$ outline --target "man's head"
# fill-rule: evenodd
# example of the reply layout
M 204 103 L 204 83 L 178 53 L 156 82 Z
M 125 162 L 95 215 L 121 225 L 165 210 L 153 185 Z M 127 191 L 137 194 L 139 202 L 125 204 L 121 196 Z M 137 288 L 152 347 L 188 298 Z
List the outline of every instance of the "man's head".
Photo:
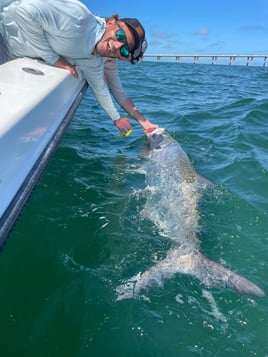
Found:
M 137 19 L 133 18 L 129 18 L 119 19 L 117 15 L 114 15 L 106 21 L 106 29 L 104 35 L 95 47 L 96 51 L 100 56 L 117 58 L 121 60 L 125 60 L 130 61 L 133 63 L 140 62 L 147 47 L 147 42 L 145 38 L 145 32 L 143 27 Z
M 135 40 L 135 45 L 132 51 L 132 59 L 134 62 L 138 62 L 142 59 L 143 55 L 147 48 L 147 42 L 145 38 L 145 31 L 143 27 L 140 23 L 136 18 L 124 18 L 120 20 L 120 21 L 126 24 L 134 36 Z

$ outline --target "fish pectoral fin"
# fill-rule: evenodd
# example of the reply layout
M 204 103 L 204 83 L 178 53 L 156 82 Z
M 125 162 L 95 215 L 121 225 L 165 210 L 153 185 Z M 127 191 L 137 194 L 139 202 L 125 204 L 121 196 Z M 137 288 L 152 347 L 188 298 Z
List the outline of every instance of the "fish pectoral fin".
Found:
M 196 174 L 196 178 L 198 183 L 201 185 L 205 186 L 209 186 L 210 187 L 215 185 L 210 181 L 210 180 L 199 174 Z

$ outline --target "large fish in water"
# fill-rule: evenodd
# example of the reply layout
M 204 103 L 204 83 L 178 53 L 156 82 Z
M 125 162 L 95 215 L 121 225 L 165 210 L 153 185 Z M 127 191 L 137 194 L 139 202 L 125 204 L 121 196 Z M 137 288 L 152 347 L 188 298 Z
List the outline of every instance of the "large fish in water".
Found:
M 191 275 L 197 278 L 204 284 L 209 287 L 217 286 L 230 288 L 241 294 L 246 294 L 264 297 L 265 293 L 257 286 L 245 278 L 229 270 L 222 265 L 208 259 L 200 253 L 200 245 L 198 235 L 198 222 L 199 218 L 198 203 L 200 196 L 200 184 L 208 185 L 212 183 L 197 174 L 194 170 L 187 155 L 176 140 L 171 137 L 165 129 L 159 127 L 149 137 L 150 144 L 146 166 L 147 198 L 142 214 L 153 222 L 159 230 L 160 234 L 172 240 L 172 244 L 165 258 L 159 261 L 145 272 L 139 273 L 117 288 L 117 300 L 134 297 L 144 290 L 154 287 L 162 287 L 166 278 L 171 278 L 178 273 Z

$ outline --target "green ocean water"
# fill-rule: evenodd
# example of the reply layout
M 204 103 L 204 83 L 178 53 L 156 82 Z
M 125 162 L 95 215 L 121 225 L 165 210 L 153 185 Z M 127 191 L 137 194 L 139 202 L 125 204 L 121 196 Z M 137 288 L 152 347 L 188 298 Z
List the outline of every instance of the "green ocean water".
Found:
M 119 139 L 117 130 L 88 91 L 46 171 L 16 225 L 0 258 L 0 357 L 17 357 L 152 356 L 268 356 L 268 299 L 240 295 L 222 288 L 208 288 L 192 277 L 179 275 L 166 281 L 163 288 L 154 287 L 132 299 L 117 301 L 116 287 L 137 273 L 146 271 L 158 259 L 164 258 L 169 248 L 169 240 L 161 236 L 154 225 L 141 216 L 145 198 L 141 193 L 146 189 L 143 171 L 144 159 L 142 154 L 147 141 L 140 127 L 133 122 L 134 132 L 127 138 Z M 188 154 L 196 170 L 216 185 L 205 192 L 200 202 L 200 236 L 202 253 L 256 283 L 268 294 L 268 188 L 268 125 L 267 68 L 258 67 L 144 62 L 136 66 L 120 63 L 121 78 L 127 91 L 141 111 L 151 120 L 168 129 Z

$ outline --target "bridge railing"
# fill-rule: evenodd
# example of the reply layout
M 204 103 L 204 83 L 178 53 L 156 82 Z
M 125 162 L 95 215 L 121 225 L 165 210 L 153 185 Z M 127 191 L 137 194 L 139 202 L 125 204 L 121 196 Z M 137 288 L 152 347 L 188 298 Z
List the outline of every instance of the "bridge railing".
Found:
M 216 64 L 218 59 L 226 58 L 229 59 L 229 65 L 231 65 L 235 64 L 235 60 L 238 59 L 246 59 L 246 64 L 247 66 L 251 64 L 252 64 L 253 60 L 256 59 L 263 59 L 263 67 L 265 67 L 267 63 L 268 54 L 259 55 L 253 54 L 242 54 L 244 55 L 236 54 L 144 54 L 145 59 L 146 58 L 156 58 L 158 62 L 159 61 L 163 58 L 174 58 L 178 63 L 183 58 L 193 58 L 193 63 L 195 64 L 199 63 L 199 59 L 202 58 L 211 58 L 211 64 Z

